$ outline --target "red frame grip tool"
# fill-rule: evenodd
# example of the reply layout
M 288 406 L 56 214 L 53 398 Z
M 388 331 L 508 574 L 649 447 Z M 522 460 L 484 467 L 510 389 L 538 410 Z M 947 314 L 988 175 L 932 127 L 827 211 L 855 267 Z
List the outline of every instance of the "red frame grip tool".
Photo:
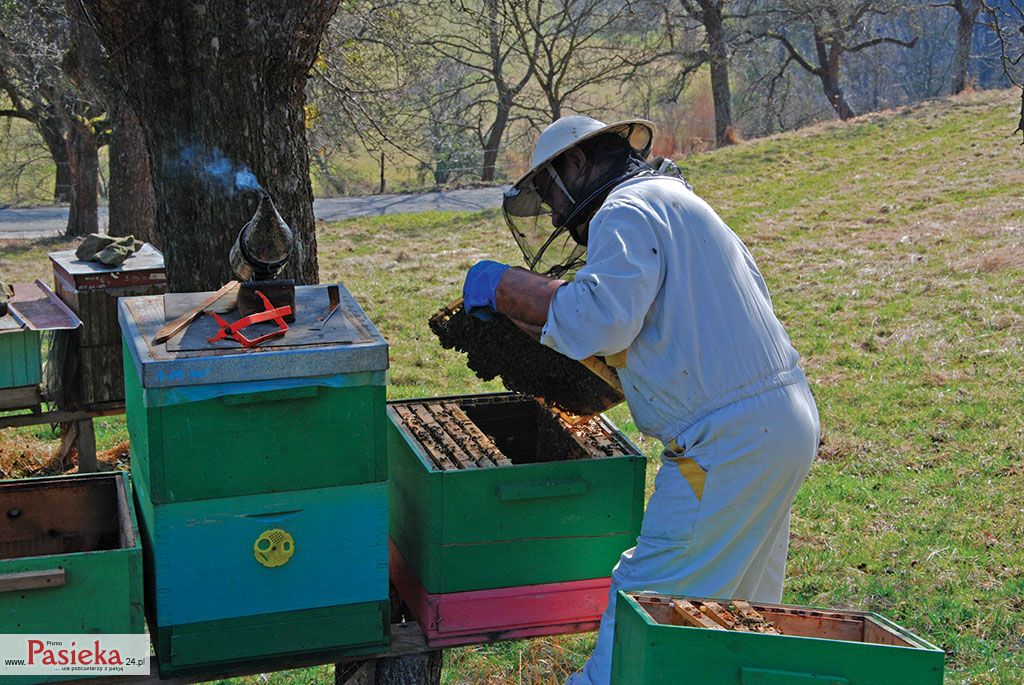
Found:
M 248 348 L 252 348 L 269 339 L 282 336 L 288 331 L 288 326 L 283 317 L 290 315 L 293 309 L 288 305 L 274 309 L 271 303 L 261 291 L 255 290 L 256 294 L 261 298 L 266 310 L 242 318 L 232 323 L 226 321 L 216 313 L 211 311 L 206 313 L 212 316 L 221 328 L 215 336 L 208 339 L 209 344 L 229 338 Z M 253 339 L 249 339 L 242 334 L 241 330 L 253 324 L 271 321 L 277 322 L 279 329 Z

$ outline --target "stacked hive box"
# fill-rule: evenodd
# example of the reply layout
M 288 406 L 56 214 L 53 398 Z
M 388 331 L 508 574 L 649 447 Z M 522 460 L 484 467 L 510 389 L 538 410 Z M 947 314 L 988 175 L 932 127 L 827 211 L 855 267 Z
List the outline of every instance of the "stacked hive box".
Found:
M 385 383 L 387 344 L 343 288 L 340 308 L 325 329 L 312 338 L 304 333 L 328 300 L 325 287 L 297 288 L 297 318 L 287 336 L 247 351 L 230 341 L 206 346 L 210 317 L 198 319 L 195 349 L 186 349 L 190 331 L 161 345 L 150 344 L 157 329 L 165 322 L 164 297 L 129 298 L 121 301 L 120 314 L 125 340 L 126 408 L 132 447 L 132 471 L 146 551 L 147 607 L 161 674 L 252 667 L 263 660 L 376 652 L 389 645 L 389 626 L 385 436 Z
M 649 593 L 618 592 L 611 681 L 614 685 L 645 685 L 649 683 L 697 682 L 709 685 L 802 685 L 942 685 L 944 656 L 943 651 L 879 615 L 865 612 L 764 604 L 747 605 L 736 613 L 749 614 L 751 608 L 773 627 L 760 633 L 755 627 L 730 625 L 730 600 L 712 600 L 673 597 Z M 677 605 L 686 603 L 692 613 L 696 607 L 696 621 L 678 615 Z
M 433 646 L 451 645 L 508 638 L 594 630 L 607 603 L 610 573 L 621 552 L 635 544 L 643 513 L 646 458 L 602 416 L 570 432 L 564 420 L 532 399 L 509 393 L 393 402 L 388 407 L 392 580 Z
M 0 483 L 0 515 L 5 523 L 0 527 L 0 633 L 28 635 L 61 634 L 143 634 L 142 552 L 135 512 L 130 500 L 127 473 L 104 473 L 17 480 Z M 0 682 L 44 682 L 78 677 L 42 676 L 0 676 Z
M 79 361 L 79 381 L 74 391 L 81 403 L 88 406 L 108 402 L 121 402 L 124 398 L 123 364 L 121 354 L 121 336 L 118 326 L 117 299 L 123 297 L 159 294 L 167 291 L 162 253 L 146 243 L 140 250 L 117 267 L 77 259 L 73 250 L 49 254 L 53 268 L 55 288 L 58 295 L 80 318 L 83 325 L 75 334 Z

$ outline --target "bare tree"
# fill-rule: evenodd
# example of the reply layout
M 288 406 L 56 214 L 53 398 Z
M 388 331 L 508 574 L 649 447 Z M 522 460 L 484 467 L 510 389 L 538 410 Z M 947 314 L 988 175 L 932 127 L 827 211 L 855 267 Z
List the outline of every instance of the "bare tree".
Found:
M 59 203 L 71 200 L 72 184 L 66 137 L 68 123 L 65 108 L 72 89 L 67 82 L 60 65 L 67 38 L 65 17 L 54 2 L 42 0 L 37 2 L 15 3 L 0 3 L 0 88 L 7 97 L 8 107 L 0 109 L 0 116 L 22 119 L 31 123 L 39 133 L 55 165 L 54 200 Z
M 665 6 L 666 35 L 669 40 L 669 52 L 682 62 L 681 72 L 672 79 L 671 88 L 674 94 L 673 100 L 679 97 L 686 85 L 691 74 L 705 65 L 709 66 L 715 117 L 715 131 L 716 145 L 721 146 L 735 141 L 733 116 L 732 93 L 730 86 L 730 42 L 734 37 L 729 35 L 729 23 L 749 18 L 748 8 L 733 0 L 669 0 Z M 698 43 L 693 43 L 690 38 L 698 26 L 701 35 Z
M 588 98 L 602 85 L 626 81 L 639 67 L 652 62 L 657 56 L 651 37 L 657 33 L 657 26 L 641 13 L 637 3 L 602 0 L 525 0 L 506 5 L 506 16 L 515 33 L 515 50 L 523 62 L 529 65 L 541 101 L 530 108 L 542 116 L 542 125 L 562 117 L 568 105 L 579 111 L 605 106 L 607 102 L 588 102 Z
M 989 27 L 997 37 L 1002 73 L 1008 81 L 1021 89 L 1021 109 L 1017 127 L 1013 133 L 1022 133 L 1022 145 L 1024 145 L 1024 67 L 1024 14 L 1024 0 L 980 0 Z
M 957 26 L 956 41 L 952 73 L 951 94 L 957 94 L 963 91 L 966 86 L 976 21 L 981 8 L 981 0 L 948 0 L 947 2 L 939 3 L 937 7 L 947 7 L 953 10 L 957 16 Z
M 774 39 L 783 45 L 787 54 L 781 70 L 794 63 L 819 79 L 826 97 L 841 119 L 845 120 L 857 116 L 844 91 L 842 80 L 844 57 L 849 54 L 864 51 L 883 44 L 890 44 L 910 48 L 916 44 L 916 38 L 908 40 L 895 36 L 874 34 L 871 20 L 891 15 L 898 7 L 890 0 L 780 0 L 766 16 L 756 34 L 760 37 Z M 802 45 L 809 41 L 813 56 L 807 56 Z
M 481 181 L 494 181 L 497 158 L 518 99 L 534 74 L 536 55 L 540 49 L 540 39 L 537 35 L 526 51 L 508 18 L 532 6 L 535 12 L 538 6 L 507 0 L 466 0 L 456 3 L 446 0 L 426 0 L 424 10 L 437 18 L 416 37 L 418 44 L 428 50 L 437 58 L 464 69 L 466 77 L 446 91 L 437 94 L 441 97 L 449 97 L 455 92 L 469 93 L 465 108 L 455 114 L 476 135 L 482 152 Z
M 435 82 L 434 71 L 422 51 L 407 39 L 419 21 L 411 4 L 397 0 L 352 0 L 333 18 L 324 36 L 307 90 L 310 103 L 307 107 L 310 140 L 314 163 L 320 178 L 336 192 L 347 192 L 346 180 L 334 173 L 329 161 L 340 154 L 350 154 L 361 149 L 369 154 L 390 156 L 395 151 L 414 156 L 422 138 L 423 115 L 422 102 L 418 97 L 417 84 Z

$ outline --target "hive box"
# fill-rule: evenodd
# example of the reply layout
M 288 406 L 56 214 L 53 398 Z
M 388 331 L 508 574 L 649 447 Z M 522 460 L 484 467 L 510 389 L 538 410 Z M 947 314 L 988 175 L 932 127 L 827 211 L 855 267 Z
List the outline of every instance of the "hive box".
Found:
M 4 515 L 0 527 L 0 633 L 78 634 L 83 633 L 144 633 L 141 541 L 125 473 L 102 473 L 17 480 L 0 482 L 0 514 Z
M 20 326 L 0 327 L 0 389 L 7 389 L 39 385 L 41 377 L 40 333 Z
M 124 386 L 121 339 L 118 323 L 117 298 L 164 293 L 166 289 L 163 255 L 151 245 L 145 243 L 142 248 L 119 266 L 109 266 L 101 263 L 78 260 L 73 250 L 50 253 L 56 294 L 82 319 L 83 327 L 75 334 L 80 364 L 80 383 L 78 390 L 81 400 L 87 405 L 109 402 L 118 402 L 124 399 Z
M 543 407 L 532 399 L 507 393 L 393 402 L 389 404 L 389 467 L 393 581 L 433 645 L 465 643 L 482 635 L 516 637 L 593 629 L 607 601 L 608 578 L 622 551 L 634 545 L 642 519 L 646 458 L 604 418 L 599 418 L 618 446 L 619 456 L 574 458 L 534 451 Z M 404 404 L 454 402 L 497 444 L 513 465 L 441 471 L 396 411 Z
M 329 302 L 324 286 L 305 286 L 296 289 L 298 317 L 288 334 L 250 351 L 233 342 L 205 343 L 218 328 L 210 317 L 201 317 L 183 333 L 160 345 L 151 344 L 154 335 L 167 319 L 164 295 L 122 299 L 119 313 L 124 336 L 126 409 L 132 448 L 132 475 L 144 481 L 152 502 L 158 504 L 385 481 L 385 413 L 387 344 L 348 293 L 341 287 L 341 308 L 317 336 L 307 329 Z M 237 312 L 223 315 L 233 322 Z M 191 295 L 200 302 L 206 293 Z
M 618 592 L 611 682 L 615 685 L 633 685 L 676 682 L 696 682 L 709 685 L 942 685 L 944 652 L 884 618 L 872 613 L 753 603 L 752 607 L 781 630 L 783 635 L 742 632 L 673 625 L 671 597 L 655 594 Z
M 385 650 L 389 643 L 390 616 L 386 538 L 386 483 L 378 483 L 153 505 L 144 481 L 137 481 L 136 494 L 144 538 L 147 611 L 161 675 L 253 665 L 263 659 L 316 654 L 355 654 Z

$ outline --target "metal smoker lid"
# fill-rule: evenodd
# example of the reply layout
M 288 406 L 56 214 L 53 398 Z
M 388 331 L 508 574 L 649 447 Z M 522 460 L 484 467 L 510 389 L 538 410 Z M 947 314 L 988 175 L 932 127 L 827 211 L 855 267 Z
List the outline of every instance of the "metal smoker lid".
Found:
M 232 341 L 206 342 L 219 328 L 211 316 L 205 314 L 164 344 L 154 345 L 152 340 L 159 328 L 188 308 L 187 301 L 197 305 L 208 293 L 174 294 L 121 298 L 117 306 L 121 330 L 144 388 L 161 388 L 324 376 L 386 370 L 388 366 L 387 343 L 346 289 L 339 283 L 340 301 L 338 309 L 321 331 L 314 331 L 309 328 L 328 305 L 327 285 L 296 286 L 296 319 L 285 336 L 267 342 L 254 349 L 247 349 Z M 238 312 L 221 315 L 226 321 L 236 321 Z M 259 334 L 255 328 L 244 331 L 250 338 Z

